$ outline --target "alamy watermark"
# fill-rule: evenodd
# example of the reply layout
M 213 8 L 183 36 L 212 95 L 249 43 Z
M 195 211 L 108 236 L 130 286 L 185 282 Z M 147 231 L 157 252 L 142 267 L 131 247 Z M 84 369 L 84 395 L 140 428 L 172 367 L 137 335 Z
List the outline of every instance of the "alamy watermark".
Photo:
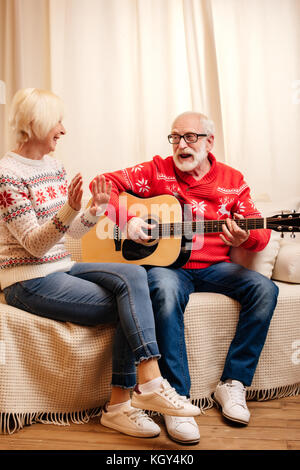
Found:
M 0 80 L 0 104 L 6 104 L 6 86 L 4 81 Z
M 153 226 L 147 233 L 153 239 L 164 238 L 162 239 L 180 238 L 184 237 L 188 249 L 192 248 L 198 250 L 203 247 L 204 239 L 204 217 L 200 210 L 189 204 L 185 204 L 182 211 L 181 206 L 177 203 L 172 204 L 164 203 L 153 203 L 149 206 L 141 201 L 132 204 L 127 208 L 127 197 L 120 196 L 119 202 L 118 213 L 113 205 L 108 204 L 106 210 L 106 216 L 98 222 L 96 230 L 97 237 L 101 240 L 114 238 L 114 224 L 116 224 L 121 228 L 126 227 L 128 212 L 131 217 L 137 217 L 141 218 L 147 223 Z
M 300 340 L 295 340 L 292 344 L 292 348 L 294 351 L 292 354 L 291 359 L 293 364 L 295 365 L 299 365 L 300 363 Z

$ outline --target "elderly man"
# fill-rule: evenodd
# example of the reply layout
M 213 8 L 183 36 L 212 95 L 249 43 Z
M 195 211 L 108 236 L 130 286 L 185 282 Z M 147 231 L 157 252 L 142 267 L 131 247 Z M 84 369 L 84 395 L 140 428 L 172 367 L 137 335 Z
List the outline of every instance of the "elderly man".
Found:
M 252 251 L 260 251 L 267 245 L 271 232 L 265 229 L 246 231 L 236 223 L 236 219 L 260 216 L 251 198 L 249 188 L 240 172 L 218 161 L 211 152 L 214 142 L 214 125 L 205 115 L 188 111 L 178 116 L 173 123 L 168 139 L 173 148 L 173 155 L 166 158 L 155 156 L 152 160 L 127 169 L 106 174 L 106 178 L 112 182 L 111 204 L 117 209 L 119 192 L 127 191 L 146 198 L 171 193 L 184 205 L 190 207 L 194 220 L 200 214 L 204 219 L 213 220 L 225 219 L 221 233 L 207 233 L 200 244 L 194 239 L 190 258 L 186 264 L 180 268 L 168 267 L 152 267 L 148 269 L 148 279 L 155 318 L 158 345 L 161 353 L 160 366 L 163 374 L 180 395 L 190 397 L 190 380 L 184 332 L 184 312 L 191 292 L 212 292 L 224 294 L 240 302 L 241 307 L 238 324 L 227 354 L 222 375 L 214 393 L 214 399 L 220 406 L 223 415 L 230 420 L 248 425 L 250 415 L 246 402 L 246 387 L 251 384 L 277 301 L 278 289 L 272 281 L 256 272 L 248 270 L 230 261 L 230 248 L 239 246 Z M 195 419 L 164 416 L 168 434 L 174 440 L 181 443 L 197 443 L 201 437 Z M 151 228 L 145 221 L 128 213 L 127 236 L 138 243 L 144 243 L 151 236 L 145 233 L 145 228 Z

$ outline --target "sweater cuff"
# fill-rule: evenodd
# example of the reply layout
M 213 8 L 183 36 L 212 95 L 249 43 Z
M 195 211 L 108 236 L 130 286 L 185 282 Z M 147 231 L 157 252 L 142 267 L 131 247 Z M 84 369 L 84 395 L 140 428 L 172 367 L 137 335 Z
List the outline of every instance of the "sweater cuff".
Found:
M 56 213 L 56 217 L 65 225 L 69 225 L 72 221 L 78 214 L 80 212 L 74 209 L 66 202 L 58 212 Z
M 105 211 L 104 210 L 100 210 L 100 212 L 98 208 L 97 214 L 94 217 L 90 212 L 88 207 L 81 215 L 81 221 L 85 226 L 92 227 L 97 224 L 98 221 L 101 215 L 102 216 L 103 215 Z
M 252 235 L 250 231 L 250 233 L 249 238 L 243 243 L 239 246 L 241 247 L 248 250 L 256 251 L 257 243 L 257 238 Z

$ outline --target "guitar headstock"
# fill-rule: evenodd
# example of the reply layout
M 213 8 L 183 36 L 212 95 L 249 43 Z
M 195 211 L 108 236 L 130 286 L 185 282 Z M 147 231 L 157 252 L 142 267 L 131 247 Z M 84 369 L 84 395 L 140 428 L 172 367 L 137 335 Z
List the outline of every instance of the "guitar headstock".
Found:
M 292 212 L 294 213 L 283 213 L 275 215 L 266 219 L 266 224 L 267 228 L 274 230 L 278 232 L 288 232 L 292 233 L 296 232 L 300 232 L 300 213 Z

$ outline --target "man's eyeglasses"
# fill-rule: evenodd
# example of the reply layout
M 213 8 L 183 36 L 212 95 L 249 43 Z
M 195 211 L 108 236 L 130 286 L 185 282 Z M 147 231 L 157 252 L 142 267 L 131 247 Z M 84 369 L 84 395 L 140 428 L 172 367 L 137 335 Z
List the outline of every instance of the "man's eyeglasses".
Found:
M 186 143 L 194 143 L 198 141 L 199 137 L 205 137 L 209 135 L 207 134 L 187 133 L 183 135 L 176 134 L 172 134 L 168 135 L 168 139 L 171 144 L 179 144 L 179 143 L 182 137 L 184 139 Z

